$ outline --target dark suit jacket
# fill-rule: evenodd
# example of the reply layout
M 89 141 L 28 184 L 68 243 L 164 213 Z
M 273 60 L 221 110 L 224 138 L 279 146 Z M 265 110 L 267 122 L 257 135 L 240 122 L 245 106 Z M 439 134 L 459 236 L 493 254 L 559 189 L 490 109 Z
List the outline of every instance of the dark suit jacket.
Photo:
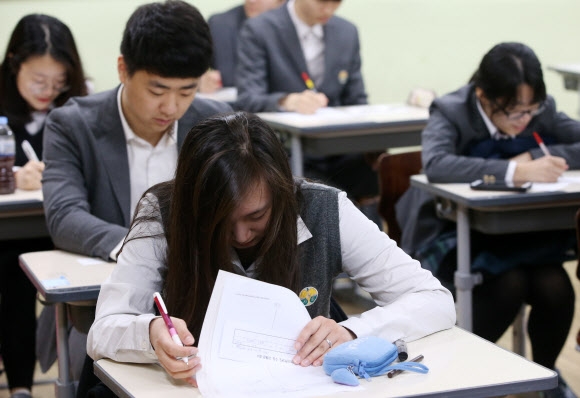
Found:
M 44 132 L 44 159 L 46 166 L 43 176 L 44 207 L 49 231 L 56 247 L 90 256 L 97 256 L 107 260 L 111 251 L 127 233 L 131 221 L 130 206 L 130 178 L 126 143 L 117 104 L 117 88 L 99 94 L 71 99 L 63 106 L 52 111 L 47 120 Z M 178 149 L 193 125 L 206 117 L 231 110 L 229 106 L 219 102 L 197 98 L 178 123 Z
M 244 9 L 243 5 L 241 5 L 222 13 L 211 16 L 208 21 L 212 36 L 214 57 L 212 63 L 212 67 L 220 71 L 223 85 L 225 87 L 231 87 L 235 86 L 235 70 L 237 63 L 237 47 L 239 31 L 243 23 L 247 18 Z
M 242 27 L 238 44 L 238 63 L 236 75 L 236 85 L 238 89 L 237 107 L 250 112 L 279 111 L 278 103 L 280 99 L 290 93 L 303 92 L 306 87 L 301 75 L 308 71 L 298 36 L 285 4 L 279 8 L 247 20 Z M 366 104 L 367 98 L 361 73 L 361 63 L 358 33 L 355 25 L 334 15 L 324 27 L 325 55 L 325 74 L 321 85 L 316 88 L 328 97 L 330 106 Z
M 509 163 L 508 159 L 487 159 L 467 156 L 469 149 L 479 142 L 491 136 L 477 108 L 474 85 L 469 84 L 452 93 L 436 99 L 431 106 L 429 122 L 422 133 L 422 157 L 423 169 L 430 182 L 438 183 L 457 182 L 470 182 L 486 175 L 494 175 L 499 181 L 504 179 Z M 432 196 L 416 188 L 410 188 L 401 198 L 396 206 L 397 219 L 401 227 L 402 235 L 401 247 L 411 255 L 438 236 L 446 226 L 436 215 Z M 533 118 L 520 136 L 532 136 L 534 130 L 544 137 L 551 137 L 556 144 L 548 145 L 551 155 L 565 158 L 571 169 L 580 169 L 580 123 L 557 111 L 554 99 L 548 95 L 545 111 Z M 534 159 L 540 157 L 544 154 L 538 147 L 529 151 Z

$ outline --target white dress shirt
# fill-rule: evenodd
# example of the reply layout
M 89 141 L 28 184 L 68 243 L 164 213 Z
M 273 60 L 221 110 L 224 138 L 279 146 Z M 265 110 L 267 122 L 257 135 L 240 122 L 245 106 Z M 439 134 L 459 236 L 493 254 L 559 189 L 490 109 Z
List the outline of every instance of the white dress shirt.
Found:
M 178 122 L 174 121 L 173 128 L 166 134 L 164 134 L 160 141 L 154 146 L 134 133 L 127 121 L 122 110 L 121 99 L 122 90 L 124 86 L 120 85 L 117 95 L 118 110 L 126 140 L 129 165 L 130 180 L 131 204 L 130 212 L 131 217 L 143 193 L 149 188 L 155 184 L 169 180 L 173 178 L 177 163 L 178 152 L 177 147 L 177 132 Z M 110 255 L 111 259 L 116 260 L 116 254 L 122 245 L 122 240 L 113 250 Z
M 501 133 L 484 111 L 479 99 L 477 99 L 476 102 L 478 110 L 490 134 L 491 138 L 495 140 L 506 139 L 512 139 L 515 137 Z M 515 171 L 517 164 L 515 161 L 510 161 L 508 165 L 504 179 L 507 182 L 512 182 Z
M 325 47 L 324 40 L 324 32 L 321 24 L 317 24 L 310 26 L 300 19 L 296 13 L 295 6 L 295 0 L 289 0 L 287 6 L 291 19 L 295 27 L 302 49 L 308 70 L 308 74 L 315 84 L 317 86 L 321 85 L 323 80 L 325 71 L 324 56 Z
M 454 325 L 456 316 L 452 295 L 429 271 L 421 268 L 419 262 L 411 258 L 359 211 L 342 191 L 339 195 L 339 229 L 343 270 L 373 297 L 378 306 L 356 317 L 352 317 L 341 323 L 360 337 L 371 335 L 379 336 L 391 341 L 401 338 L 411 341 Z M 158 236 L 131 240 L 125 247 L 111 276 L 102 286 L 97 305 L 96 318 L 89 333 L 87 347 L 88 354 L 95 360 L 105 357 L 118 361 L 143 363 L 156 361 L 156 355 L 149 342 L 149 323 L 154 317 L 153 292 L 162 290 L 167 242 L 163 235 L 163 229 L 159 222 L 143 224 L 128 234 L 144 234 Z M 298 222 L 298 241 L 302 242 L 311 238 L 312 234 L 299 217 Z M 233 260 L 237 273 L 255 278 L 255 263 L 245 271 L 236 256 Z M 157 208 L 157 199 L 150 194 L 147 198 L 153 208 Z M 149 213 L 150 208 L 142 210 Z

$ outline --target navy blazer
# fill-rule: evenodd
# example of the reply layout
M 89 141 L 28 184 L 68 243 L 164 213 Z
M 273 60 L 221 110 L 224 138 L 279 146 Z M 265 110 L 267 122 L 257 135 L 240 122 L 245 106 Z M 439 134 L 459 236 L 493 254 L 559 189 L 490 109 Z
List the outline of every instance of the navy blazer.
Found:
M 290 93 L 303 92 L 306 88 L 302 76 L 302 72 L 308 72 L 305 60 L 297 33 L 286 5 L 247 20 L 242 27 L 238 44 L 238 63 L 236 75 L 236 85 L 238 89 L 237 107 L 250 112 L 279 111 L 279 100 Z M 339 17 L 333 16 L 324 27 L 325 57 L 325 72 L 322 83 L 316 89 L 328 97 L 330 106 L 367 104 L 367 97 L 361 73 L 361 63 L 358 32 L 353 24 Z

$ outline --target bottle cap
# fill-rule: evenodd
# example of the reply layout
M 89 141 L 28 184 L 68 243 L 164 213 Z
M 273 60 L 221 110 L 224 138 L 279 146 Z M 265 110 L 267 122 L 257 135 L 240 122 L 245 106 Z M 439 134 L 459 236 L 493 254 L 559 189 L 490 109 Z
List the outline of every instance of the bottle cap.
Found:
M 4 116 L 0 116 L 0 124 L 8 124 L 8 118 Z

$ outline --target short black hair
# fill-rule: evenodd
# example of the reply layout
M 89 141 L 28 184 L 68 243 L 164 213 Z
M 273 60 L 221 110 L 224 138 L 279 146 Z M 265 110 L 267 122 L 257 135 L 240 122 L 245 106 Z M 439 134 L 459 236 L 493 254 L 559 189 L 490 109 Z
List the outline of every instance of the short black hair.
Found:
M 499 103 L 504 107 L 515 105 L 517 101 L 517 89 L 520 84 L 527 84 L 532 88 L 534 93 L 533 103 L 545 101 L 547 95 L 540 61 L 532 49 L 524 44 L 515 42 L 506 42 L 495 45 L 483 58 L 478 69 L 472 77 L 471 82 L 481 89 L 489 100 Z
M 137 8 L 128 21 L 125 28 L 121 45 L 121 50 L 129 75 L 133 75 L 137 70 L 142 70 L 165 77 L 178 78 L 200 77 L 209 67 L 212 56 L 212 42 L 209 27 L 197 8 L 185 2 L 176 0 L 168 0 L 162 3 L 158 2 L 143 5 Z

